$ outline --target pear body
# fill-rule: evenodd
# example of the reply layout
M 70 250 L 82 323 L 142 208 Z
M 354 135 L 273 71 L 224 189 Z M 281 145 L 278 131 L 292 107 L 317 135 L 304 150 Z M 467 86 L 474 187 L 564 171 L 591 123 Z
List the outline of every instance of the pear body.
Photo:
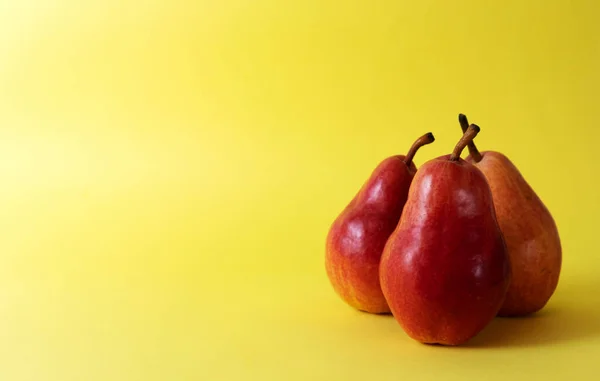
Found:
M 499 316 L 521 316 L 537 312 L 545 306 L 557 287 L 562 264 L 562 248 L 556 224 L 550 212 L 513 163 L 503 154 L 492 151 L 482 152 L 482 160 L 476 163 L 470 156 L 465 160 L 473 163 L 483 172 L 492 191 L 497 218 L 507 246 L 511 261 L 513 277 L 504 303 L 499 312 Z
M 335 220 L 331 226 L 326 239 L 326 253 L 325 264 L 327 275 L 335 291 L 346 303 L 359 310 L 372 313 L 390 313 L 389 307 L 381 290 L 379 279 L 379 263 L 385 243 L 397 225 L 407 198 L 409 187 L 416 171 L 415 163 L 405 164 L 403 155 L 396 155 L 383 160 L 375 169 L 352 200 Z
M 450 161 L 448 155 L 430 161 L 421 167 L 413 180 L 405 207 L 397 227 L 388 240 L 380 264 L 380 274 L 382 290 L 394 316 L 408 335 L 419 342 L 431 344 L 460 345 L 477 335 L 496 315 L 503 301 L 510 282 L 510 265 L 505 244 L 496 219 L 491 192 L 484 176 L 477 168 L 463 160 Z

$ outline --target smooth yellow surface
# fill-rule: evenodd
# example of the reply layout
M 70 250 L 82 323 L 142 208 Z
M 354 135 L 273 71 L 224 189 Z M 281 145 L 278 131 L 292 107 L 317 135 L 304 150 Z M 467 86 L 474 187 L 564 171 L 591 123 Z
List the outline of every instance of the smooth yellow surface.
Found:
M 332 0 L 96 1 L 0 0 L 0 379 L 4 381 L 137 380 L 459 380 L 484 377 L 491 380 L 596 378 L 600 347 L 599 169 L 597 151 L 600 127 L 600 6 L 593 1 L 352 1 Z M 564 266 L 558 290 L 544 312 L 533 318 L 495 321 L 466 348 L 426 347 L 410 340 L 391 317 L 371 316 L 353 311 L 333 293 L 324 272 L 324 241 L 329 225 L 381 159 L 405 151 L 415 138 L 431 130 L 438 140 L 418 153 L 417 164 L 450 151 L 461 134 L 456 118 L 461 111 L 481 126 L 479 148 L 499 150 L 510 156 L 554 214 L 563 240 Z

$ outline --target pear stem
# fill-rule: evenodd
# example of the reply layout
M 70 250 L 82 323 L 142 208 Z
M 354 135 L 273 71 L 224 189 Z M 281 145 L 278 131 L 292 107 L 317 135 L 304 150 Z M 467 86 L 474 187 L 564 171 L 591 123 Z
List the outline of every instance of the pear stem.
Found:
M 478 149 L 473 141 L 471 141 L 468 145 L 468 149 L 471 156 L 475 162 L 478 162 L 482 160 L 482 156 Z M 464 134 L 467 130 L 469 126 L 469 123 L 467 117 L 463 114 L 459 114 L 459 122 L 461 126 L 463 133 Z
M 476 124 L 471 124 L 461 138 L 455 147 L 450 157 L 450 161 L 458 161 L 462 152 L 467 145 L 476 137 L 480 130 L 480 129 Z
M 435 139 L 434 135 L 430 132 L 427 133 L 416 140 L 410 148 L 403 162 L 409 167 L 415 155 L 419 148 L 425 145 L 433 143 Z

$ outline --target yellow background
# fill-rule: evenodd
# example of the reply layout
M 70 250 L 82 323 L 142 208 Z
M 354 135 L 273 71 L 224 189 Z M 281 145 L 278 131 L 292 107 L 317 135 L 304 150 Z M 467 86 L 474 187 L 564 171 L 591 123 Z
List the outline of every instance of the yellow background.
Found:
M 597 141 L 600 137 L 600 7 L 593 1 L 378 1 L 306 0 L 100 1 L 0 0 L 0 380 L 112 380 L 329 379 L 334 380 L 461 379 L 488 374 L 487 379 L 580 379 L 597 367 L 600 350 L 600 264 Z M 546 309 L 535 317 L 513 320 L 497 319 L 465 348 L 429 347 L 411 341 L 392 318 L 362 314 L 349 309 L 333 292 L 324 273 L 324 241 L 329 225 L 381 159 L 405 151 L 415 138 L 431 130 L 438 140 L 418 153 L 417 164 L 450 151 L 461 134 L 456 118 L 460 111 L 482 127 L 478 147 L 503 151 L 514 161 L 554 214 L 563 240 L 564 266 L 558 290 Z

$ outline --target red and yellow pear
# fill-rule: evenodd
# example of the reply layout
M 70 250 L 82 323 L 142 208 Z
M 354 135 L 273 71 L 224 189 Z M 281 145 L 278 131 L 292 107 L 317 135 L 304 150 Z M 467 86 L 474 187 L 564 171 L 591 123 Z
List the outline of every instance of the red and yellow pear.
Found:
M 557 226 L 550 212 L 514 164 L 502 153 L 494 151 L 479 152 L 475 144 L 472 142 L 468 145 L 470 153 L 466 160 L 480 169 L 485 176 L 490 187 L 499 224 L 508 248 L 511 261 L 513 278 L 504 303 L 499 312 L 499 316 L 522 316 L 537 312 L 545 306 L 557 288 L 562 264 L 562 248 Z M 466 115 L 460 114 L 458 119 L 464 132 L 469 125 Z
M 397 155 L 386 158 L 377 166 L 355 196 L 337 217 L 331 226 L 326 239 L 326 249 L 325 264 L 327 275 L 336 293 L 349 305 L 359 310 L 371 313 L 390 313 L 389 308 L 381 289 L 379 279 L 379 266 L 381 254 L 389 236 L 395 229 L 405 204 L 411 182 L 417 170 L 413 158 L 419 148 L 434 141 L 434 136 L 428 132 L 413 143 L 406 156 Z

